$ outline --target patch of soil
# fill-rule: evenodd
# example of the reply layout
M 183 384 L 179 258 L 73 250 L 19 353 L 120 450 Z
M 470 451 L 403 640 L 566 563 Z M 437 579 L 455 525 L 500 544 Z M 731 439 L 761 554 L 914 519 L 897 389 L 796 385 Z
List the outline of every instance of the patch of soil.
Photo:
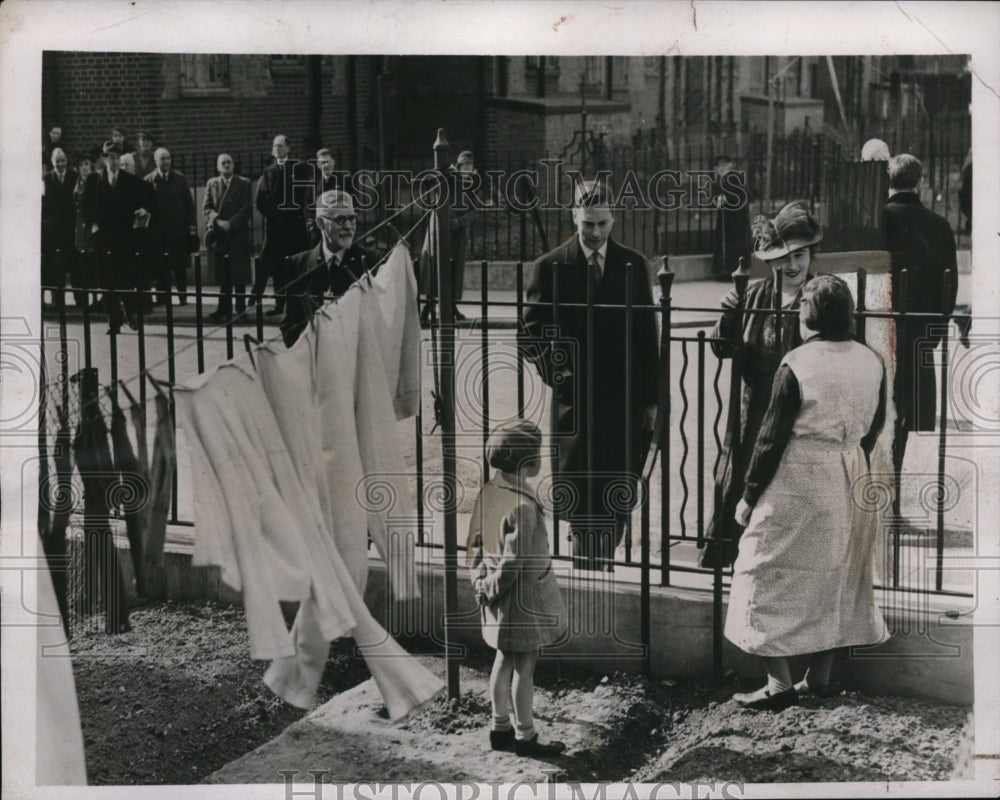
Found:
M 132 632 L 119 636 L 107 636 L 98 620 L 82 621 L 70 643 L 90 785 L 191 784 L 274 737 L 308 712 L 289 705 L 274 696 L 261 680 L 268 663 L 251 660 L 244 608 L 213 603 L 162 603 L 137 609 L 131 614 Z M 317 699 L 320 703 L 370 677 L 363 660 L 355 655 L 353 641 L 347 640 L 333 644 Z
M 822 700 L 806 695 L 798 705 L 779 713 L 747 711 L 730 700 L 685 704 L 660 757 L 636 773 L 635 779 L 643 781 L 675 780 L 680 781 L 711 780 L 750 782 L 901 781 L 946 780 L 954 773 L 968 708 L 900 697 L 872 697 L 846 690 L 836 697 Z
M 461 699 L 439 697 L 394 726 L 385 719 L 374 687 L 363 706 L 327 707 L 317 719 L 274 698 L 260 680 L 267 664 L 250 660 L 243 608 L 201 603 L 166 603 L 134 611 L 132 633 L 118 637 L 82 632 L 71 641 L 91 784 L 165 784 L 273 782 L 277 769 L 327 769 L 325 780 L 471 780 L 780 782 L 942 780 L 952 776 L 963 740 L 971 735 L 966 708 L 898 697 L 871 697 L 852 691 L 824 701 L 810 697 L 779 714 L 741 710 L 730 700 L 734 690 L 757 688 L 737 680 L 716 684 L 652 679 L 625 673 L 598 674 L 543 661 L 536 672 L 535 717 L 542 739 L 566 741 L 567 752 L 544 762 L 490 751 L 488 743 L 490 652 L 471 650 L 461 665 Z M 320 704 L 368 678 L 368 671 L 349 640 L 334 644 L 318 700 Z M 445 671 L 438 652 L 418 656 L 439 675 Z M 401 641 L 414 654 L 432 650 L 427 642 Z

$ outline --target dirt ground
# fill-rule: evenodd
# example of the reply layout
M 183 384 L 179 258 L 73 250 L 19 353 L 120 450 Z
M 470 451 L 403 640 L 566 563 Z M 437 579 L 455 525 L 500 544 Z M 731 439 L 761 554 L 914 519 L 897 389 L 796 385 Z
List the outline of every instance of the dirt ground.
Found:
M 137 609 L 131 614 L 132 632 L 116 637 L 104 634 L 102 625 L 75 634 L 70 643 L 84 739 L 89 783 L 95 785 L 196 783 L 217 769 L 272 738 L 306 713 L 277 699 L 261 681 L 267 664 L 249 659 L 249 644 L 243 607 L 201 603 L 164 603 Z M 352 641 L 334 643 L 320 690 L 320 703 L 370 677 L 363 660 L 354 657 Z
M 441 697 L 393 727 L 386 720 L 367 751 L 337 732 L 335 719 L 325 726 L 272 696 L 260 680 L 267 664 L 250 661 L 243 609 L 207 603 L 163 603 L 134 611 L 132 633 L 112 638 L 96 629 L 77 631 L 71 644 L 90 784 L 116 785 L 267 782 L 267 758 L 285 768 L 315 768 L 318 764 L 299 762 L 302 753 L 320 753 L 332 780 L 493 780 L 497 774 L 509 780 L 608 781 L 789 781 L 941 780 L 952 776 L 969 709 L 895 697 L 870 697 L 851 691 L 829 700 L 809 699 L 779 714 L 742 711 L 729 700 L 733 691 L 755 687 L 732 681 L 720 686 L 648 679 L 625 674 L 597 675 L 541 662 L 536 679 L 537 722 L 544 737 L 561 739 L 570 746 L 564 755 L 544 763 L 489 751 L 487 742 L 489 654 L 476 653 L 462 664 L 462 699 L 453 702 Z M 333 645 L 319 700 L 320 704 L 370 677 L 349 641 Z M 443 673 L 441 660 L 427 654 L 421 659 Z M 429 745 L 436 751 L 433 762 L 427 755 Z

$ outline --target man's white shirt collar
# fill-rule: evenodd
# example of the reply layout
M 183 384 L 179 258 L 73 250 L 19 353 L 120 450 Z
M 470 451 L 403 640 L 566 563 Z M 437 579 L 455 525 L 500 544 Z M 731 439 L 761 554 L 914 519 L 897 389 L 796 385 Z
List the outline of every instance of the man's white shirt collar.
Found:
M 600 256 L 599 260 L 602 273 L 603 274 L 606 259 L 607 241 L 606 239 L 604 243 L 597 251 Z M 586 260 L 588 263 L 591 261 L 592 255 L 595 251 L 585 245 L 582 240 L 578 236 L 578 241 L 583 252 Z
M 336 255 L 338 264 L 343 264 L 346 252 L 346 248 L 342 248 L 341 250 L 334 252 L 329 249 L 325 237 L 321 241 L 324 259 L 327 264 L 331 263 L 333 255 Z

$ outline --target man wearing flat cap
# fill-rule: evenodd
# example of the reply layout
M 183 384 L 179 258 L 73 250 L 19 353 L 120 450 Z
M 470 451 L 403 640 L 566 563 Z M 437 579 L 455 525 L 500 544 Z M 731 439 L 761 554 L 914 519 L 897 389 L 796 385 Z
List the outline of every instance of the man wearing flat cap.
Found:
M 90 228 L 95 256 L 98 285 L 109 290 L 104 293 L 105 305 L 109 323 L 108 334 L 119 333 L 125 314 L 129 315 L 130 323 L 135 310 L 134 295 L 125 291 L 137 283 L 131 263 L 135 223 L 149 218 L 154 209 L 140 179 L 121 168 L 122 147 L 118 144 L 109 140 L 104 146 L 105 170 L 87 183 L 81 207 L 86 225 Z
M 629 325 L 624 306 L 628 296 L 635 308 L 652 306 L 650 279 L 643 254 L 618 244 L 610 235 L 615 220 L 607 187 L 590 181 L 577 186 L 573 219 L 577 229 L 572 238 L 536 261 L 528 288 L 523 330 L 518 336 L 526 357 L 534 363 L 542 380 L 552 389 L 553 441 L 559 456 L 553 479 L 556 516 L 570 523 L 575 568 L 612 572 L 614 554 L 624 532 L 624 523 L 638 498 L 639 475 L 655 417 L 658 393 L 658 343 L 654 311 L 633 309 Z M 626 364 L 631 364 L 631 387 L 627 387 Z M 558 305 L 558 319 L 552 312 Z
M 139 178 L 144 178 L 156 169 L 153 146 L 153 138 L 148 132 L 144 130 L 137 131 L 137 148 L 132 154 L 133 159 L 135 166 L 135 173 Z
M 312 315 L 324 302 L 325 298 L 341 296 L 367 270 L 373 272 L 378 262 L 378 254 L 355 243 L 357 219 L 351 195 L 343 191 L 333 190 L 321 194 L 316 203 L 316 224 L 322 235 L 320 243 L 312 249 L 293 256 L 289 259 L 289 282 L 286 287 L 286 309 L 280 327 L 285 344 L 290 347 L 296 341 Z

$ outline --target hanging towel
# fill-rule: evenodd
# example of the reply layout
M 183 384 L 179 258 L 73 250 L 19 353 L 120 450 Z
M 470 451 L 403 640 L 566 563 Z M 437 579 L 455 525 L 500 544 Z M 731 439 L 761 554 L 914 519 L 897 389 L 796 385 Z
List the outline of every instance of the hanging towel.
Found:
M 147 563 L 158 566 L 162 565 L 167 523 L 171 503 L 172 481 L 176 458 L 176 449 L 169 396 L 158 393 L 155 398 L 157 420 L 152 455 L 149 471 L 149 493 L 147 532 L 145 558 Z
M 108 439 L 108 430 L 98 402 L 96 369 L 86 369 L 81 372 L 80 389 L 81 420 L 73 445 L 76 464 L 84 487 L 84 589 L 87 613 L 96 613 L 102 605 L 105 615 L 105 630 L 109 633 L 122 633 L 130 630 L 129 617 L 129 604 L 110 525 L 109 512 L 109 500 L 114 470 Z
M 403 243 L 398 243 L 390 254 L 386 262 L 374 277 L 375 294 L 381 311 L 378 338 L 386 373 L 387 381 L 397 419 L 403 419 L 417 414 L 420 397 L 420 356 L 421 332 L 416 281 L 409 251 Z
M 304 528 L 324 519 L 319 498 L 320 485 L 315 479 L 316 465 L 322 463 L 320 412 L 312 391 L 314 356 L 313 350 L 316 346 L 315 325 L 310 325 L 291 349 L 262 347 L 255 351 L 260 381 L 273 409 L 293 463 L 299 471 L 307 501 L 296 508 L 304 519 L 299 524 Z M 336 539 L 324 524 L 323 541 L 329 550 L 330 574 L 324 580 L 342 591 L 356 623 L 350 632 L 363 656 L 379 688 L 391 719 L 396 720 L 431 698 L 443 688 L 443 682 L 402 649 L 371 615 L 336 547 Z M 315 603 L 302 602 L 291 631 L 297 654 L 272 661 L 263 680 L 275 694 L 296 707 L 309 708 L 315 700 L 329 651 L 329 642 L 317 622 Z
M 137 459 L 128 435 L 125 416 L 113 391 L 108 394 L 112 403 L 111 434 L 115 469 L 118 474 L 118 483 L 116 495 L 121 501 L 122 513 L 125 521 L 137 591 L 140 596 L 146 596 L 148 592 L 145 577 L 143 554 L 147 505 L 149 501 L 146 465 Z
M 357 364 L 360 291 L 356 289 L 347 292 L 337 303 L 327 305 L 313 316 L 315 328 L 315 395 L 319 405 L 323 471 L 319 474 L 324 483 L 319 492 L 325 520 L 335 540 L 339 551 L 353 578 L 358 591 L 363 597 L 367 581 L 368 567 L 368 516 L 359 499 L 358 492 L 362 488 L 364 473 L 355 418 L 354 386 Z
M 355 396 L 355 416 L 365 478 L 359 498 L 368 511 L 368 530 L 386 565 L 391 585 L 396 599 L 403 600 L 419 597 L 415 560 L 416 518 L 403 457 L 398 425 L 390 391 L 385 382 L 386 373 L 379 344 L 379 327 L 383 318 L 374 292 L 354 290 L 359 297 L 360 311 Z

